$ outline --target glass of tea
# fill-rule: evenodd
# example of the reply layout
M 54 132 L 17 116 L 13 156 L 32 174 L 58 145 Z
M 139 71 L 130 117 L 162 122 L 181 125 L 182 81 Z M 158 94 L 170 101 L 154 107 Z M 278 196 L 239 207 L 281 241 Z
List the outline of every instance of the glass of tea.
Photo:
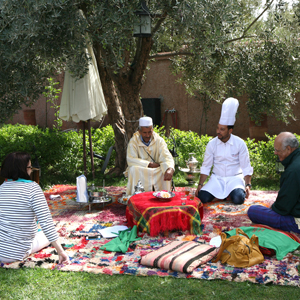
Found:
M 191 189 L 190 194 L 190 200 L 194 200 L 195 196 L 196 189 L 195 191 L 195 189 Z
M 187 197 L 189 195 L 190 191 L 190 187 L 185 187 L 185 196 Z

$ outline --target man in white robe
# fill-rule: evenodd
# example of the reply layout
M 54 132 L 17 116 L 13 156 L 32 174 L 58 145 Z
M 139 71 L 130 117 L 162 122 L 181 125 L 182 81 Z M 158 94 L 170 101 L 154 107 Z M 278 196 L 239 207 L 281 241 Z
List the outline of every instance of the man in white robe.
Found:
M 139 129 L 130 140 L 127 149 L 127 161 L 128 167 L 124 175 L 128 174 L 127 195 L 132 195 L 134 192 L 134 188 L 137 184 L 138 180 L 140 180 L 146 192 L 154 190 L 157 191 L 164 190 L 171 191 L 171 182 L 174 171 L 174 160 L 163 138 L 153 131 L 153 122 L 151 117 L 142 117 L 139 121 Z
M 203 203 L 211 202 L 214 198 L 223 199 L 229 197 L 234 204 L 244 204 L 245 198 L 249 197 L 251 186 L 251 176 L 253 173 L 253 169 L 250 164 L 249 152 L 245 143 L 242 139 L 232 134 L 235 121 L 235 117 L 239 104 L 237 99 L 229 98 L 223 102 L 221 117 L 217 129 L 217 136 L 208 143 L 204 157 L 204 161 L 200 170 L 201 173 L 198 187 L 196 193 Z M 204 185 L 205 181 L 209 175 L 213 166 L 212 174 L 208 182 Z

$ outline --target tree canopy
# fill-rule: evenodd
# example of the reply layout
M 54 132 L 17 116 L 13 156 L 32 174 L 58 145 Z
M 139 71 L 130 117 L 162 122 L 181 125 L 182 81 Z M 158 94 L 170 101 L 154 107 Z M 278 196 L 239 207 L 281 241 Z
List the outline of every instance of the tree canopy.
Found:
M 292 116 L 291 105 L 294 100 L 294 94 L 299 88 L 299 65 L 298 32 L 294 29 L 298 24 L 297 14 L 290 13 L 283 1 L 270 0 L 263 4 L 258 0 L 148 0 L 147 4 L 152 16 L 152 38 L 133 38 L 133 25 L 136 20 L 135 11 L 140 8 L 140 0 L 0 0 L 0 95 L 1 123 L 5 120 L 24 104 L 29 104 L 37 99 L 42 92 L 49 76 L 67 68 L 77 78 L 84 76 L 89 60 L 84 50 L 87 43 L 91 43 L 94 49 L 109 115 L 115 134 L 117 155 L 116 162 L 117 173 L 125 169 L 126 161 L 125 151 L 127 142 L 136 128 L 138 118 L 142 115 L 142 107 L 139 95 L 148 61 L 166 52 L 171 59 L 174 72 L 181 73 L 182 81 L 191 94 L 197 93 L 221 102 L 226 95 L 239 95 L 245 93 L 250 97 L 247 104 L 253 119 L 261 113 L 274 114 L 277 118 L 286 121 Z M 260 12 L 269 11 L 269 16 L 262 19 Z

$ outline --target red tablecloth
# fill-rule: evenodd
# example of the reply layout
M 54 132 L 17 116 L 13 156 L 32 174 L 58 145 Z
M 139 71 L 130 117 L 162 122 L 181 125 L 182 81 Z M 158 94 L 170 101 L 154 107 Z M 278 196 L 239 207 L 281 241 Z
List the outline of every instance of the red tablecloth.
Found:
M 168 201 L 162 201 L 154 196 L 153 197 L 153 192 L 145 192 L 132 196 L 128 202 L 126 210 L 126 215 L 129 227 L 136 225 L 141 232 L 146 232 L 152 236 L 156 236 L 164 231 L 181 230 L 183 231 L 188 230 L 193 234 L 199 234 L 201 231 L 201 220 L 203 216 L 203 205 L 197 197 L 193 200 L 191 200 L 187 197 L 186 205 L 182 205 L 182 201 L 181 199 L 184 193 L 176 192 L 174 197 Z

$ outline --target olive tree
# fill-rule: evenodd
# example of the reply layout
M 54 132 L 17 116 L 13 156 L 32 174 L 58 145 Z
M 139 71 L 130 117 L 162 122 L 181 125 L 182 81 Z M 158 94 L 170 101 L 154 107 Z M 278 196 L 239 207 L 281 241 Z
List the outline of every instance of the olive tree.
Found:
M 116 159 L 114 173 L 119 174 L 125 169 L 127 143 L 137 127 L 137 121 L 143 113 L 139 92 L 142 86 L 145 72 L 149 59 L 163 55 L 162 52 L 167 52 L 172 61 L 175 72 L 182 72 L 182 77 L 188 92 L 203 91 L 212 99 L 220 100 L 227 89 L 224 84 L 232 68 L 228 68 L 230 60 L 238 61 L 239 53 L 232 55 L 231 48 L 238 43 L 251 39 L 260 40 L 262 36 L 258 27 L 254 27 L 260 20 L 262 15 L 254 16 L 259 0 L 147 0 L 152 20 L 152 36 L 144 38 L 133 38 L 133 25 L 136 20 L 135 11 L 140 8 L 139 0 L 7 0 L 0 0 L 0 97 L 1 121 L 5 120 L 23 104 L 31 104 L 41 94 L 49 76 L 67 68 L 78 79 L 86 73 L 89 60 L 84 50 L 88 42 L 93 46 L 110 119 L 115 133 Z M 274 0 L 268 1 L 263 8 L 265 12 L 270 9 Z

